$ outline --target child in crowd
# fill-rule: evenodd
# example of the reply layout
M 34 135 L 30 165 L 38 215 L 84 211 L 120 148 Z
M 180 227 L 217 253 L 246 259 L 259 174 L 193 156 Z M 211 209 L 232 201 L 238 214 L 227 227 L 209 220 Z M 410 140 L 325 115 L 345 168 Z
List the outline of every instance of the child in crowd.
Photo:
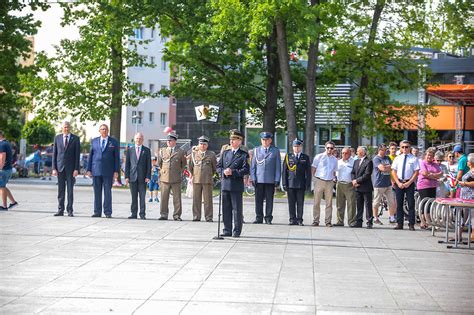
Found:
M 158 196 L 159 182 L 159 167 L 157 163 L 157 157 L 153 156 L 152 158 L 151 179 L 149 182 L 149 187 L 150 195 L 149 202 L 153 202 L 153 199 L 155 202 L 159 202 Z

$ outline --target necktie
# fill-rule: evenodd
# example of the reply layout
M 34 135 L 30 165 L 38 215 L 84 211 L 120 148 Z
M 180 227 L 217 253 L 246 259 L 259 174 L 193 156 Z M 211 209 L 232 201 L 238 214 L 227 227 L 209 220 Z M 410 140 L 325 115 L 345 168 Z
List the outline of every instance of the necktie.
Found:
M 297 154 L 297 159 L 299 162 L 300 156 L 300 154 Z
M 68 136 L 67 135 L 65 136 L 64 147 L 67 148 L 68 144 Z
M 231 151 L 233 152 L 233 156 L 234 154 L 235 156 L 236 150 Z
M 269 153 L 268 152 L 268 148 L 265 148 L 265 154 Z
M 140 147 L 138 147 L 140 146 L 136 147 L 136 155 L 138 161 L 140 154 Z
M 105 148 L 106 140 L 105 139 L 102 139 L 101 148 L 101 149 L 103 152 Z
M 405 180 L 405 171 L 407 159 L 407 155 L 405 155 L 402 168 L 402 180 Z

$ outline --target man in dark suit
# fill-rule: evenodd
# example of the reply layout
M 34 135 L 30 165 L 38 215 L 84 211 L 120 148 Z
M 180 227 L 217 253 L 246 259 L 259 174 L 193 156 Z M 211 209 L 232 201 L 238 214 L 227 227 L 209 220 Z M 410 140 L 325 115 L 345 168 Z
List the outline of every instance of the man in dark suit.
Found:
M 88 166 L 87 169 L 87 175 L 93 177 L 94 197 L 94 213 L 91 217 L 101 217 L 102 213 L 102 190 L 104 193 L 104 198 L 103 207 L 104 213 L 107 218 L 111 218 L 112 214 L 112 192 L 111 192 L 113 180 L 118 178 L 120 167 L 120 149 L 117 140 L 109 136 L 109 130 L 107 124 L 102 124 L 99 128 L 100 136 L 92 140 Z
M 126 184 L 129 184 L 132 197 L 131 212 L 131 216 L 127 217 L 130 219 L 137 219 L 138 205 L 138 195 L 140 198 L 140 218 L 144 220 L 146 219 L 146 205 L 145 201 L 146 193 L 146 184 L 150 181 L 151 175 L 151 153 L 149 148 L 143 146 L 143 142 L 144 138 L 142 133 L 138 132 L 134 137 L 135 145 L 130 147 L 129 148 L 126 154 L 125 173 L 125 178 Z
M 244 189 L 244 176 L 249 173 L 248 153 L 240 148 L 243 139 L 243 135 L 239 131 L 234 129 L 230 134 L 230 145 L 222 154 L 217 166 L 217 173 L 221 176 L 222 194 L 223 216 L 224 228 L 221 236 L 228 236 L 239 237 L 242 229 L 243 214 L 243 200 L 242 196 Z M 232 228 L 232 221 L 234 221 L 234 228 Z
M 75 177 L 79 174 L 80 168 L 80 138 L 70 133 L 71 127 L 69 121 L 64 121 L 62 125 L 62 134 L 55 136 L 52 160 L 52 175 L 57 176 L 58 182 L 58 210 L 53 216 L 64 216 L 65 196 L 66 186 L 67 188 L 67 210 L 68 216 L 73 217 L 73 188 L 75 181 Z
M 352 176 L 352 183 L 356 193 L 356 216 L 355 223 L 349 226 L 353 227 L 362 228 L 363 220 L 364 204 L 366 210 L 367 228 L 371 229 L 373 225 L 372 200 L 373 190 L 372 180 L 371 178 L 373 170 L 373 161 L 367 157 L 367 148 L 360 146 L 357 150 L 358 159 L 354 162 L 354 166 L 351 174 Z
M 288 153 L 285 157 L 282 168 L 282 180 L 283 188 L 287 191 L 289 208 L 289 225 L 303 225 L 303 215 L 305 191 L 310 189 L 311 183 L 311 161 L 308 155 L 302 153 L 302 147 L 303 141 L 299 139 L 295 139 L 293 142 L 293 153 Z

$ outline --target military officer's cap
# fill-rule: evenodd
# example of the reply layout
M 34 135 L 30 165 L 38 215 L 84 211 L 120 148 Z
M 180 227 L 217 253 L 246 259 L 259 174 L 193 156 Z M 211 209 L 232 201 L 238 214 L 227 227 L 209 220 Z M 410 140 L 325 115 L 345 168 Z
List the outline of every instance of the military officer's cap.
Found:
M 230 139 L 236 139 L 243 140 L 244 137 L 242 133 L 237 129 L 234 129 L 230 130 Z
M 167 137 L 167 140 L 172 140 L 176 141 L 178 138 L 178 137 L 175 132 L 170 132 Z
M 298 146 L 303 144 L 303 141 L 297 138 L 293 140 L 292 145 L 294 146 Z
M 261 132 L 260 134 L 260 138 L 263 139 L 269 139 L 273 137 L 273 134 L 269 132 L 263 131 L 265 132 Z
M 209 143 L 210 139 L 207 137 L 203 135 L 204 136 L 199 137 L 198 139 L 199 143 Z

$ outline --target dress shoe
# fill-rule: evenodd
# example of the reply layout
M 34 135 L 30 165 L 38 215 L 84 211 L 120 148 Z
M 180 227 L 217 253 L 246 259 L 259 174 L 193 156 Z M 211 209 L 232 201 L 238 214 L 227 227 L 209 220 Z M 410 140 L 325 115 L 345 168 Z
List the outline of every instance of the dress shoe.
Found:
M 229 237 L 233 235 L 229 233 L 228 233 L 223 233 L 219 235 L 222 237 Z
M 290 222 L 289 221 L 289 225 L 298 225 L 298 223 L 294 221 Z
M 255 224 L 263 224 L 263 221 L 257 220 L 256 220 L 251 223 Z
M 0 206 L 0 211 L 8 211 L 8 207 L 6 207 Z
M 181 221 L 183 220 L 179 217 L 175 217 L 174 220 L 177 221 Z
M 110 214 L 108 214 L 104 217 L 108 218 L 112 218 L 112 215 Z
M 265 219 L 265 223 L 271 225 L 272 223 L 272 221 L 268 219 Z
M 373 225 L 367 225 L 366 228 L 368 229 L 372 229 L 373 227 Z
M 344 223 L 337 223 L 332 226 L 336 227 L 339 227 L 344 226 Z
M 55 216 L 64 216 L 64 213 L 60 211 L 58 211 L 58 212 L 53 215 Z
M 397 224 L 394 228 L 394 230 L 402 230 L 403 229 L 403 225 L 399 224 Z
M 314 222 L 313 221 L 312 226 L 316 226 L 314 227 L 319 226 L 319 222 Z
M 92 217 L 101 217 L 101 214 L 94 214 L 92 215 L 90 216 Z
M 241 237 L 240 236 L 240 234 L 234 233 L 233 233 L 232 237 L 237 238 Z
M 415 231 L 415 229 L 414 225 L 409 225 L 409 230 L 411 231 Z
M 157 219 L 159 220 L 169 220 L 167 219 L 169 218 L 165 217 L 162 216 Z
M 140 219 L 142 220 L 146 220 L 146 216 L 144 215 L 140 215 Z
M 298 225 L 300 226 L 304 226 L 303 222 L 299 222 Z
M 70 217 L 74 217 L 74 216 L 73 212 L 68 212 L 68 216 Z
M 129 219 L 137 219 L 137 216 L 132 215 L 127 218 Z
M 352 228 L 362 228 L 362 224 L 353 224 L 349 226 Z
M 330 223 L 327 223 L 326 226 L 327 227 L 331 227 L 334 226 Z
M 213 222 L 213 219 L 206 219 L 206 222 Z
M 194 219 L 192 220 L 193 222 L 202 221 L 200 219 Z

